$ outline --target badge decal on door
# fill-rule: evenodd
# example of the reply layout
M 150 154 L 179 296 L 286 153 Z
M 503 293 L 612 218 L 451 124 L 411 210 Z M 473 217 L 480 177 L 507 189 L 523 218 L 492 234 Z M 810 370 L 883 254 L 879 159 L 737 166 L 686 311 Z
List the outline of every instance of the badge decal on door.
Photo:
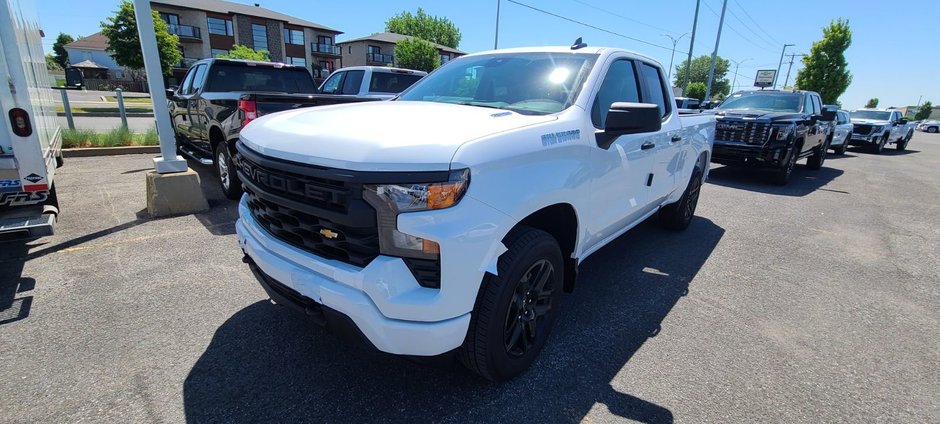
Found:
M 541 140 L 543 147 L 564 143 L 580 139 L 580 130 L 571 130 L 565 131 L 546 134 L 541 136 Z

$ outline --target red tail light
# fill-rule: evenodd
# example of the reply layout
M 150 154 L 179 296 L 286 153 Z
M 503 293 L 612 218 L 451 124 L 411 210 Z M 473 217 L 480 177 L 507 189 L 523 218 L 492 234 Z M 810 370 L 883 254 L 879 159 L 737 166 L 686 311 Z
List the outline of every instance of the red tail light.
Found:
M 24 109 L 18 108 L 14 108 L 9 111 L 10 124 L 15 135 L 22 137 L 27 137 L 32 134 L 32 130 L 28 114 Z
M 254 100 L 240 100 L 238 104 L 239 110 L 243 111 L 244 117 L 242 123 L 242 127 L 243 127 L 253 120 L 258 118 L 256 104 Z

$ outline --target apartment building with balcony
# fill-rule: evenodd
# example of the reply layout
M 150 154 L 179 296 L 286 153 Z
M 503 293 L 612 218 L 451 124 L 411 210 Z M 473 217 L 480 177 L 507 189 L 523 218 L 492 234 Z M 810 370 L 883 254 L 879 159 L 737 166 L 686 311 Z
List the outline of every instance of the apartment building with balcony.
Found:
M 336 43 L 342 51 L 342 66 L 397 66 L 394 55 L 395 46 L 401 40 L 414 38 L 410 36 L 385 32 Z M 442 64 L 454 58 L 464 55 L 465 52 L 449 47 L 433 43 L 437 47 Z
M 183 58 L 173 73 L 178 80 L 190 65 L 198 60 L 226 53 L 236 44 L 246 45 L 256 50 L 267 50 L 272 61 L 304 66 L 317 78 L 322 78 L 340 65 L 341 55 L 334 38 L 343 32 L 336 29 L 254 5 L 250 5 L 218 0 L 151 0 L 151 6 L 168 25 L 169 32 L 178 35 Z M 85 60 L 90 57 L 98 58 L 107 63 L 99 63 L 113 69 L 113 75 L 120 75 L 121 71 L 113 61 L 104 60 L 102 54 L 107 48 L 107 40 L 100 32 L 88 37 L 95 43 L 77 41 L 66 46 L 66 51 L 75 46 L 76 57 L 70 52 L 70 60 Z

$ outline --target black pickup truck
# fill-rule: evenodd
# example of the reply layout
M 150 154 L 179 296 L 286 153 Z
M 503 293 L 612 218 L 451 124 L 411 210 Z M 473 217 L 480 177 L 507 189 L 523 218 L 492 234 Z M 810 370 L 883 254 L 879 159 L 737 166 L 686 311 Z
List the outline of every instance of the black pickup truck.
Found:
M 733 166 L 750 166 L 773 170 L 775 183 L 782 185 L 787 184 L 797 161 L 808 157 L 807 166 L 814 171 L 822 167 L 832 135 L 832 122 L 835 118 L 836 110 L 823 106 L 818 93 L 809 91 L 788 91 L 764 90 L 757 91 L 738 92 L 729 96 L 716 110 L 716 131 L 713 151 L 712 162 Z
M 220 185 L 227 198 L 237 199 L 241 194 L 241 187 L 233 162 L 235 147 L 241 129 L 252 120 L 266 114 L 304 107 L 376 100 L 375 98 L 318 94 L 316 86 L 310 73 L 303 67 L 276 63 L 220 59 L 205 59 L 195 63 L 188 71 L 179 87 L 167 90 L 169 110 L 179 152 L 205 165 L 214 165 Z

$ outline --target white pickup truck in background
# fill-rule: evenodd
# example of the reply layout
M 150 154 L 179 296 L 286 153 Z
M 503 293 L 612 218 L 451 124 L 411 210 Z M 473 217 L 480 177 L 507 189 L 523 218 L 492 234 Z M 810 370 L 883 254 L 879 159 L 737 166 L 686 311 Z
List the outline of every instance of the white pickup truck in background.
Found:
M 385 353 L 424 357 L 455 353 L 463 364 L 487 379 L 508 380 L 527 369 L 542 348 L 559 313 L 559 294 L 574 289 L 577 267 L 588 256 L 654 214 L 669 229 L 682 230 L 691 223 L 703 181 L 707 176 L 715 126 L 713 115 L 680 115 L 661 66 L 651 59 L 622 49 L 575 47 L 510 49 L 472 54 L 451 61 L 391 101 L 329 106 L 276 113 L 257 119 L 241 131 L 237 164 L 245 192 L 239 206 L 238 239 L 246 261 L 274 302 L 292 306 L 339 333 L 352 334 Z
M 905 150 L 913 135 L 914 130 L 899 109 L 860 109 L 850 112 L 852 125 L 854 126 L 850 144 L 868 147 L 873 153 L 880 154 L 887 144 L 895 144 L 897 150 L 901 151 Z

